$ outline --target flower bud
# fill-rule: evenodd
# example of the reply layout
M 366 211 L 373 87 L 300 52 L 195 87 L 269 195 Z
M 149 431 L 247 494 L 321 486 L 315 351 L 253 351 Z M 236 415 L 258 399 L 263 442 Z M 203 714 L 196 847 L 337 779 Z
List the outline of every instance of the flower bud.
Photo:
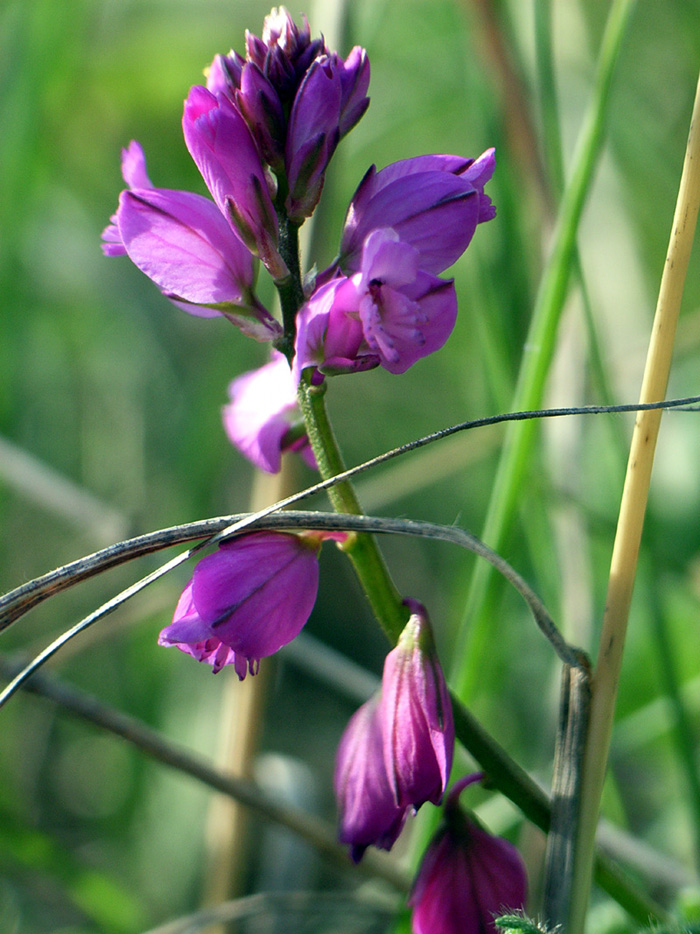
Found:
M 426 800 L 438 805 L 441 801 L 451 770 L 455 736 L 451 703 L 444 677 L 434 646 L 431 628 L 425 608 L 415 601 L 406 601 L 412 612 L 395 648 L 387 656 L 384 667 L 379 715 L 382 730 L 385 767 L 397 806 L 419 808 Z
M 491 835 L 460 809 L 456 799 L 463 786 L 473 780 L 471 776 L 456 785 L 450 793 L 445 809 L 445 820 L 429 844 L 416 877 L 409 900 L 412 911 L 412 934 L 498 934 L 494 918 L 503 913 L 523 910 L 527 892 L 527 880 L 524 865 L 516 848 L 506 840 Z

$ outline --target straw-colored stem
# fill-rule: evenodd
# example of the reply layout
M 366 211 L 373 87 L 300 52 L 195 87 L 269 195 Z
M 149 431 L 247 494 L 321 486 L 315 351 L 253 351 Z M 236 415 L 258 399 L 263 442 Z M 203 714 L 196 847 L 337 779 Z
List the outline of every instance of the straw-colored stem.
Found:
M 580 829 L 569 932 L 579 934 L 583 929 L 589 893 L 595 834 L 608 755 L 619 675 L 656 442 L 661 416 L 660 411 L 646 411 L 638 413 L 632 440 L 612 557 L 606 604 L 597 663 L 593 679 L 590 722 L 585 754 L 580 816 Z M 665 394 L 671 363 L 675 331 L 700 202 L 700 84 L 699 80 L 669 247 L 661 283 L 640 396 L 641 403 L 661 400 Z

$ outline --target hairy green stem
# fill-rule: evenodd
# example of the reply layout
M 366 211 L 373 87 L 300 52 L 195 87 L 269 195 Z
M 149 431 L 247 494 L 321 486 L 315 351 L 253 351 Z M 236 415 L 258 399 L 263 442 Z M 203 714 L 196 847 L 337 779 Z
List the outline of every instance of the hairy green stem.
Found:
M 361 533 L 350 536 L 344 547 L 375 616 L 392 645 L 396 642 L 409 616 L 374 537 Z M 326 480 L 345 471 L 346 467 L 330 422 L 325 404 L 326 383 L 314 386 L 308 373 L 302 376 L 298 391 L 298 398 L 307 433 L 322 478 Z M 294 353 L 294 339 L 296 331 L 296 316 L 304 300 L 299 258 L 298 228 L 284 214 L 283 206 L 278 206 L 279 231 L 279 250 L 290 271 L 290 278 L 283 283 L 277 283 L 283 313 L 284 335 L 277 347 L 292 361 Z M 363 515 L 362 510 L 351 481 L 345 480 L 329 489 L 329 496 L 335 512 Z
M 392 644 L 396 642 L 407 621 L 409 614 L 394 583 L 374 537 L 361 533 L 351 536 L 343 548 L 352 564 L 377 620 Z M 346 468 L 329 419 L 325 404 L 325 385 L 313 386 L 308 378 L 302 378 L 299 388 L 299 400 L 308 435 L 322 478 L 327 479 L 343 472 Z M 346 480 L 329 489 L 329 497 L 335 512 L 364 515 L 351 481 Z

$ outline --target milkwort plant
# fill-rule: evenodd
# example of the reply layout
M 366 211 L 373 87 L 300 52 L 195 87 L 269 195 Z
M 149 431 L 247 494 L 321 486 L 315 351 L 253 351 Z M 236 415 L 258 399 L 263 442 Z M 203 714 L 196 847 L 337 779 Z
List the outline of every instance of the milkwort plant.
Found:
M 366 172 L 349 204 L 336 258 L 319 274 L 301 275 L 298 229 L 315 211 L 322 193 L 325 173 L 336 148 L 367 111 L 370 65 L 366 50 L 355 46 L 344 60 L 281 7 L 266 17 L 261 37 L 246 33 L 245 54 L 217 55 L 208 70 L 206 86 L 193 86 L 184 104 L 183 129 L 186 144 L 207 185 L 212 198 L 153 186 L 140 145 L 133 140 L 121 155 L 125 189 L 102 239 L 107 256 L 127 255 L 176 306 L 198 316 L 225 316 L 247 337 L 270 343 L 271 362 L 234 380 L 223 418 L 230 441 L 261 470 L 279 471 L 282 451 L 296 450 L 328 480 L 343 466 L 327 417 L 324 396 L 334 377 L 381 367 L 398 376 L 445 344 L 456 322 L 457 299 L 453 280 L 440 275 L 466 251 L 480 224 L 493 220 L 497 212 L 485 190 L 496 166 L 493 148 L 476 158 L 442 154 L 420 155 Z M 240 680 L 257 672 L 260 662 L 298 635 L 312 611 L 318 584 L 317 554 L 324 538 L 334 538 L 351 559 L 380 624 L 396 646 L 387 656 L 380 693 L 355 714 L 339 746 L 335 785 L 340 815 L 340 838 L 357 862 L 369 845 L 391 850 L 409 815 L 427 802 L 440 806 L 450 776 L 455 738 L 451 704 L 426 609 L 410 596 L 399 596 L 375 543 L 362 534 L 253 532 L 224 543 L 198 563 L 160 640 L 220 669 L 233 664 Z M 413 896 L 415 932 L 482 930 L 484 911 L 462 918 L 432 885 L 418 884 Z M 511 853 L 500 865 L 496 846 L 491 871 L 517 874 L 518 882 L 488 904 L 492 911 L 525 907 L 524 869 Z M 262 304 L 254 291 L 258 263 L 271 275 L 280 298 L 281 322 Z M 358 514 L 361 510 L 349 481 L 330 491 L 336 510 Z M 449 889 L 452 872 L 449 859 L 436 852 L 431 859 Z M 477 875 L 469 883 L 479 904 L 485 882 Z M 426 927 L 425 913 L 445 920 L 437 927 Z
M 369 58 L 358 46 L 343 59 L 281 7 L 267 16 L 260 37 L 246 33 L 245 54 L 218 55 L 185 102 L 182 132 L 212 198 L 152 185 L 141 146 L 134 140 L 122 152 L 122 173 L 127 186 L 102 240 L 107 256 L 128 256 L 176 307 L 202 318 L 225 317 L 247 338 L 269 345 L 269 362 L 232 380 L 222 425 L 231 442 L 261 471 L 280 472 L 284 452 L 295 452 L 319 473 L 337 514 L 272 515 L 275 506 L 252 517 L 197 523 L 127 542 L 26 585 L 4 602 L 3 627 L 40 599 L 118 560 L 178 541 L 198 539 L 215 549 L 198 560 L 159 642 L 210 666 L 214 674 L 230 665 L 240 680 L 257 676 L 265 660 L 298 636 L 311 614 L 319 584 L 319 552 L 324 541 L 333 542 L 350 561 L 390 646 L 379 688 L 354 714 L 339 740 L 334 779 L 340 841 L 359 870 L 372 863 L 372 848 L 391 850 L 418 810 L 438 809 L 442 819 L 422 841 L 408 898 L 413 934 L 525 930 L 582 929 L 598 804 L 596 769 L 604 768 L 607 745 L 605 719 L 613 708 L 600 686 L 617 674 L 604 656 L 597 667 L 598 705 L 585 655 L 565 643 L 538 597 L 500 556 L 462 530 L 364 517 L 324 406 L 326 393 L 378 366 L 397 377 L 446 344 L 458 315 L 455 283 L 443 274 L 465 252 L 480 225 L 497 217 L 487 189 L 496 167 L 493 148 L 474 158 L 442 154 L 418 155 L 366 172 L 350 201 L 335 258 L 325 270 L 301 268 L 298 232 L 319 206 L 327 167 L 338 145 L 364 115 L 369 103 Z M 414 596 L 398 592 L 371 531 L 429 535 L 469 547 L 495 567 L 519 591 L 565 666 L 552 800 L 523 774 L 450 691 L 436 648 L 429 612 Z M 539 827 L 549 832 L 541 922 L 524 916 L 528 895 L 524 862 L 512 843 L 494 836 L 458 803 L 464 788 L 477 782 L 500 789 Z M 602 645 L 622 644 L 625 593 L 633 568 L 634 537 L 620 520 L 618 565 L 612 581 Z M 598 880 L 639 921 L 669 922 L 668 914 L 597 853 Z M 663 393 L 670 344 L 652 343 L 647 382 L 639 408 L 638 433 L 647 449 Z M 556 272 L 573 260 L 573 238 L 583 199 L 575 194 L 563 203 L 555 269 L 542 294 L 556 292 Z M 616 3 L 599 90 L 603 96 L 629 3 Z M 635 479 L 651 460 L 633 444 L 630 509 L 639 512 L 646 494 Z M 691 237 L 698 197 L 680 198 L 674 236 Z M 456 737 L 479 763 L 485 773 L 452 776 Z M 261 265 L 278 291 L 280 313 L 264 305 L 256 293 Z M 110 728 L 153 752 L 159 743 L 108 717 Z M 266 813 L 328 848 L 317 834 L 277 808 Z M 59 640 L 0 695 L 0 704 L 64 641 Z M 222 784 L 263 813 L 266 806 L 245 787 Z M 591 170 L 585 147 L 574 178 L 583 191 Z M 70 638 L 120 603 L 122 594 L 66 635 Z M 526 409 L 538 377 L 529 374 L 519 399 Z M 667 333 L 669 302 L 660 297 L 658 313 Z M 417 442 L 413 447 L 476 424 L 466 423 Z M 543 301 L 534 310 L 533 331 L 549 307 Z M 688 261 L 670 252 L 672 276 Z M 175 757 L 183 770 L 202 776 L 196 764 Z M 123 595 L 124 600 L 156 578 L 153 574 Z M 586 143 L 593 152 L 598 128 L 592 123 Z M 494 519 L 490 528 L 497 542 L 503 528 Z M 505 418 L 563 414 L 519 412 Z

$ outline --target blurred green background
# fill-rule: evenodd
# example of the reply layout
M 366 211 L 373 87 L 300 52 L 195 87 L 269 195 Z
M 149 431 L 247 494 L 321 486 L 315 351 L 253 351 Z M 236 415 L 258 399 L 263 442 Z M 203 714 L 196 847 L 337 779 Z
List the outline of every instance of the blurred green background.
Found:
M 154 185 L 205 192 L 184 144 L 180 124 L 182 101 L 215 53 L 243 49 L 244 30 L 260 33 L 268 5 L 257 0 L 1 0 L 0 19 L 0 591 L 134 533 L 249 508 L 254 471 L 226 441 L 219 416 L 231 378 L 264 362 L 265 351 L 223 321 L 192 318 L 173 307 L 127 259 L 104 259 L 98 243 L 122 189 L 118 153 L 133 137 L 143 144 Z M 499 168 L 488 190 L 499 211 L 453 269 L 461 302 L 458 324 L 446 347 L 399 378 L 382 371 L 334 380 L 327 397 L 338 435 L 350 465 L 450 423 L 508 410 L 557 205 L 556 175 L 542 124 L 532 3 L 446 0 L 356 0 L 342 29 L 343 7 L 321 0 L 307 9 L 312 29 L 344 54 L 356 43 L 366 46 L 372 66 L 371 108 L 334 157 L 305 265 L 324 266 L 334 253 L 347 203 L 367 167 L 431 151 L 476 155 L 495 144 Z M 204 825 L 210 794 L 38 699 L 19 696 L 0 715 L 0 931 L 13 934 L 137 932 L 198 907 L 203 899 Z M 546 392 L 549 405 L 635 401 L 673 212 L 700 56 L 699 0 L 638 0 L 614 79 L 607 141 L 578 237 L 589 308 L 573 283 Z M 618 824 L 664 852 L 674 886 L 695 878 L 700 804 L 689 791 L 699 729 L 700 437 L 695 415 L 671 414 L 662 429 L 619 706 L 619 726 L 605 807 Z M 543 424 L 505 557 L 532 582 L 573 642 L 594 649 L 631 424 L 626 416 L 603 416 Z M 189 571 L 181 568 L 74 643 L 51 666 L 62 677 L 210 757 L 216 752 L 225 679 L 156 644 Z M 517 598 L 503 589 L 475 710 L 517 760 L 548 782 L 556 717 L 556 665 Z M 365 477 L 357 488 L 368 512 L 458 524 L 478 533 L 484 518 L 503 432 L 491 427 L 428 448 Z M 353 706 L 341 684 L 335 692 L 285 658 L 269 664 L 259 749 L 304 765 L 310 806 L 333 821 L 331 778 L 334 747 Z M 389 541 L 385 550 L 400 589 L 429 606 L 445 662 L 449 662 L 475 559 L 439 544 Z M 600 0 L 555 3 L 554 58 L 565 164 L 569 163 L 586 104 L 608 4 Z M 342 560 L 329 547 L 310 633 L 378 675 L 386 646 Z M 156 558 L 110 573 L 45 604 L 3 635 L 3 651 L 31 653 L 156 563 Z M 700 392 L 700 262 L 694 250 L 669 393 L 680 397 Z M 302 859 L 295 886 L 344 887 L 342 875 Z M 258 846 L 238 891 L 264 888 L 269 865 Z M 673 670 L 690 732 L 682 738 L 668 695 Z M 517 832 L 512 814 L 493 806 L 491 829 Z M 290 484 L 308 485 L 313 474 L 290 464 Z M 521 831 L 521 841 L 535 865 L 539 842 Z M 271 289 L 261 275 L 260 296 L 272 303 Z

